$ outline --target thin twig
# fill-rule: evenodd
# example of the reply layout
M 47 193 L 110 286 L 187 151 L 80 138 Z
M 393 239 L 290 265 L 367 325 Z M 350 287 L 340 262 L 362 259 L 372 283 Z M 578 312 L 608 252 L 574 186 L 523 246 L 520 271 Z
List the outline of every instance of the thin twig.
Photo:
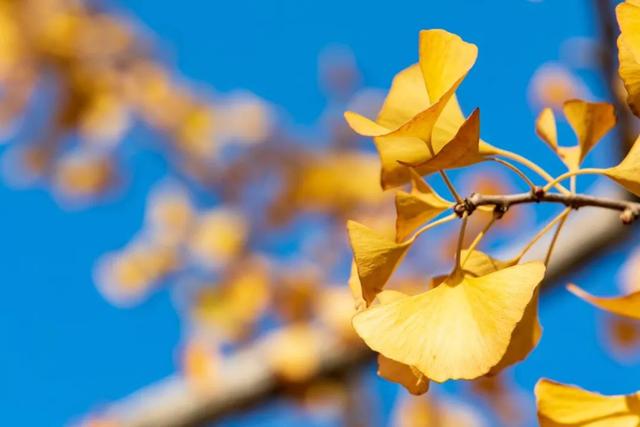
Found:
M 457 203 L 460 203 L 462 199 L 459 194 L 456 190 L 452 182 L 449 178 L 444 170 L 440 170 L 439 172 L 444 182 L 448 188 L 452 196 L 453 196 Z
M 467 261 L 470 257 L 472 253 L 489 230 L 493 225 L 498 218 L 498 215 L 493 215 L 491 219 L 485 226 L 481 232 L 476 236 L 473 242 L 468 246 L 465 258 L 461 261 L 461 266 L 464 266 Z
M 570 212 L 571 212 L 568 207 L 563 213 L 550 242 L 544 262 L 544 266 L 548 266 L 557 240 L 564 225 L 565 224 Z
M 518 263 L 540 239 L 549 232 L 554 225 L 561 221 L 566 217 L 568 212 L 570 212 L 570 209 L 566 209 L 550 221 L 533 236 L 529 241 L 521 250 L 517 256 L 513 260 Z
M 504 211 L 515 205 L 542 202 L 563 204 L 567 207 L 574 209 L 578 209 L 582 207 L 596 207 L 618 211 L 622 212 L 626 219 L 625 224 L 634 220 L 640 215 L 640 203 L 619 199 L 613 199 L 582 194 L 570 194 L 548 193 L 541 191 L 502 195 L 487 195 L 475 193 L 466 198 L 463 202 L 456 205 L 453 209 L 460 215 L 465 212 L 471 214 L 478 206 L 494 206 Z
M 468 212 L 462 212 L 462 222 L 459 233 L 458 238 L 456 253 L 455 266 L 455 271 L 460 271 L 461 265 L 461 253 L 463 245 L 469 214 Z
M 487 159 L 487 160 L 496 162 L 501 164 L 505 166 L 510 169 L 518 175 L 530 188 L 532 190 L 536 188 L 536 186 L 526 174 L 516 166 L 505 160 L 496 157 L 492 157 Z

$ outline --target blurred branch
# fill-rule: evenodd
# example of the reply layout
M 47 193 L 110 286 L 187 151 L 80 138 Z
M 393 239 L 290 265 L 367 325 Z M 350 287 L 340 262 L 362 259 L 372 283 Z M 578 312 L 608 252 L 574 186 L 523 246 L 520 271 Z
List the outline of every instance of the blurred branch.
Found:
M 219 375 L 211 385 L 207 388 L 190 383 L 183 377 L 175 375 L 142 389 L 107 409 L 105 418 L 119 426 L 134 427 L 189 427 L 205 425 L 226 415 L 237 413 L 244 409 L 256 406 L 271 399 L 284 396 L 290 388 L 305 386 L 301 383 L 287 386 L 287 382 L 282 380 L 278 373 L 265 359 L 272 334 L 268 334 L 224 360 L 219 368 Z M 306 384 L 310 384 L 317 379 L 344 375 L 373 359 L 373 353 L 360 343 L 344 341 L 328 330 L 316 329 L 314 333 L 314 341 L 321 350 L 319 367 Z

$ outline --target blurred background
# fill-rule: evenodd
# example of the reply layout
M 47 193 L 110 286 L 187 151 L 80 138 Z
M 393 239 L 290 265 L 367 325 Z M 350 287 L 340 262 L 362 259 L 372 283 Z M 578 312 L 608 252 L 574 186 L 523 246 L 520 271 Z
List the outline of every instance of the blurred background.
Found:
M 555 174 L 562 173 L 562 165 L 534 134 L 534 119 L 543 106 L 558 108 L 570 97 L 614 102 L 620 125 L 591 154 L 586 165 L 615 165 L 637 133 L 637 124 L 622 102 L 616 77 L 614 2 L 580 0 L 423 2 L 273 0 L 167 2 L 87 0 L 0 0 L 0 281 L 3 287 L 0 302 L 0 409 L 3 425 L 20 426 L 360 426 L 536 426 L 533 386 L 541 376 L 614 395 L 636 391 L 640 382 L 640 325 L 599 312 L 563 290 L 569 280 L 601 295 L 637 288 L 640 253 L 633 253 L 638 230 L 614 228 L 576 250 L 569 243 L 541 297 L 542 341 L 527 360 L 492 379 L 432 386 L 427 397 L 413 398 L 399 386 L 376 377 L 375 359 L 350 329 L 353 302 L 347 284 L 351 262 L 344 225 L 350 217 L 383 228 L 393 224 L 393 192 L 383 193 L 378 186 L 379 163 L 371 141 L 354 136 L 341 117 L 347 109 L 375 116 L 395 73 L 417 61 L 418 31 L 442 27 L 479 46 L 479 60 L 458 93 L 465 114 L 480 106 L 483 139 L 536 161 Z M 405 286 L 418 286 L 430 275 L 448 270 L 456 239 L 445 228 L 423 240 L 393 279 Z M 505 254 L 557 210 L 524 207 L 507 215 L 485 248 Z M 456 171 L 453 178 L 465 194 L 474 191 L 502 193 L 523 190 L 507 171 L 484 165 Z M 598 218 L 592 216 L 562 234 L 561 240 L 588 233 Z M 582 176 L 578 187 L 605 193 L 614 190 Z M 566 123 L 561 123 L 560 140 L 571 145 L 574 140 Z

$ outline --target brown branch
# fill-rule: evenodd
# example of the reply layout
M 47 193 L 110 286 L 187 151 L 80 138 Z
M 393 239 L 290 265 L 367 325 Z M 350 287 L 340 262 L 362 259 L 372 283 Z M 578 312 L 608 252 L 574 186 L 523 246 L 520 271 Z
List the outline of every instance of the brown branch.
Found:
M 621 211 L 621 220 L 626 224 L 630 223 L 640 216 L 640 203 L 635 202 L 622 199 L 615 199 L 595 196 L 584 194 L 573 194 L 551 193 L 544 192 L 541 188 L 537 188 L 532 192 L 502 195 L 487 195 L 476 193 L 472 194 L 454 207 L 455 212 L 459 215 L 466 213 L 470 215 L 480 206 L 494 206 L 497 214 L 500 216 L 507 212 L 510 207 L 521 204 L 540 203 L 557 203 L 576 210 L 582 207 L 595 207 L 617 211 Z

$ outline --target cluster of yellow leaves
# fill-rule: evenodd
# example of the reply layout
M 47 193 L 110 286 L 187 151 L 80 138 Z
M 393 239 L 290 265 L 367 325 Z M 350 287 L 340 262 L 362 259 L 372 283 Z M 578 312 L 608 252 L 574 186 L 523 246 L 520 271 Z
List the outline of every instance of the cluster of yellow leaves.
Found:
M 430 380 L 441 382 L 451 379 L 472 379 L 495 373 L 525 357 L 537 343 L 541 333 L 537 318 L 537 287 L 544 275 L 544 265 L 536 262 L 517 265 L 518 260 L 502 263 L 476 251 L 463 253 L 465 261 L 448 275 L 435 280 L 431 288 L 412 295 L 383 288 L 416 239 L 428 226 L 416 231 L 419 226 L 434 219 L 454 205 L 436 194 L 423 180 L 421 175 L 480 162 L 487 156 L 499 152 L 479 139 L 479 116 L 477 110 L 465 120 L 460 112 L 454 93 L 475 61 L 478 48 L 443 30 L 429 30 L 420 33 L 420 62 L 397 75 L 376 123 L 354 113 L 346 113 L 347 122 L 360 134 L 374 136 L 382 163 L 382 185 L 386 188 L 412 181 L 411 193 L 399 191 L 396 196 L 396 237 L 393 241 L 361 224 L 351 221 L 347 224 L 354 257 L 350 285 L 359 311 L 353 319 L 353 327 L 369 347 L 379 353 L 379 374 L 387 379 L 401 383 L 411 392 L 417 394 L 426 392 Z
M 386 189 L 401 185 L 411 180 L 408 165 L 414 166 L 421 175 L 434 172 L 439 169 L 461 167 L 480 161 L 483 156 L 495 154 L 496 150 L 488 144 L 479 140 L 479 117 L 477 111 L 465 120 L 455 96 L 455 92 L 477 59 L 477 47 L 462 40 L 458 36 L 442 30 L 429 30 L 420 32 L 420 62 L 402 71 L 395 77 L 388 95 L 376 121 L 371 120 L 352 112 L 347 112 L 344 117 L 356 132 L 365 136 L 373 136 L 382 164 L 381 184 Z
M 98 265 L 96 278 L 98 285 L 107 298 L 118 304 L 129 304 L 137 301 L 149 292 L 153 287 L 172 273 L 176 272 L 188 262 L 195 263 L 204 269 L 215 270 L 232 263 L 243 253 L 249 231 L 247 222 L 238 211 L 227 207 L 219 207 L 201 212 L 197 211 L 185 189 L 181 187 L 166 186 L 150 194 L 147 210 L 147 223 L 144 231 L 122 250 L 105 256 Z
M 0 85 L 3 91 L 0 106 L 0 128 L 7 134 L 27 112 L 28 103 L 39 89 L 38 81 L 56 86 L 56 97 L 51 106 L 50 119 L 34 140 L 15 147 L 11 162 L 21 165 L 9 171 L 8 175 L 16 175 L 26 168 L 28 173 L 21 180 L 53 176 L 57 188 L 64 196 L 85 197 L 102 193 L 115 182 L 114 154 L 119 142 L 137 119 L 162 133 L 182 157 L 200 160 L 217 159 L 220 147 L 229 142 L 261 142 L 270 135 L 273 123 L 271 109 L 265 102 L 251 95 L 240 95 L 212 102 L 176 79 L 166 67 L 152 57 L 152 49 L 128 20 L 102 8 L 96 8 L 84 1 L 50 0 L 31 0 L 19 1 L 1 0 L 0 5 Z

